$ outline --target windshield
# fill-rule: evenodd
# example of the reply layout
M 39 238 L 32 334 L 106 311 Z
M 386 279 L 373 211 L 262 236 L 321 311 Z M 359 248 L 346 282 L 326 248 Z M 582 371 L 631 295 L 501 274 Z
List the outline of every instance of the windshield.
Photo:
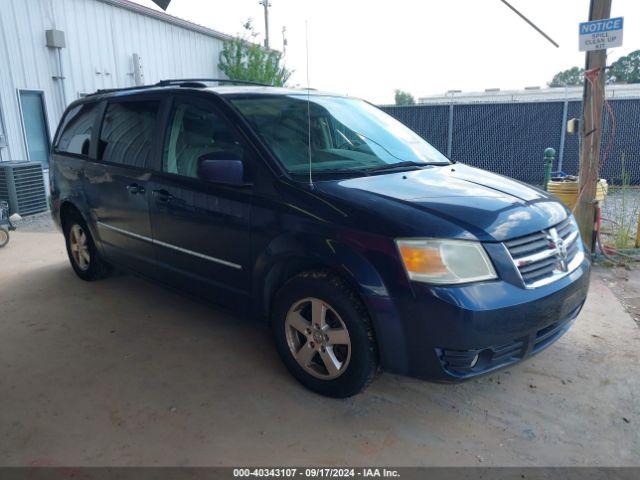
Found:
M 351 98 L 311 95 L 307 105 L 307 94 L 296 95 L 260 96 L 232 98 L 232 102 L 242 113 L 288 171 L 295 175 L 309 174 L 309 155 L 313 173 L 351 172 L 399 167 L 409 165 L 450 164 L 448 159 L 418 135 L 390 116 L 364 101 Z M 309 145 L 309 125 L 311 141 Z

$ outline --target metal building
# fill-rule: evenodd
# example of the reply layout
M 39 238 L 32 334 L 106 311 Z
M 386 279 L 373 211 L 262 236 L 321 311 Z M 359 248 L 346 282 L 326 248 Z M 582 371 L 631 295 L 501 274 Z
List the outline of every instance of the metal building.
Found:
M 424 105 L 461 104 L 492 103 L 505 103 L 559 101 L 565 101 L 582 100 L 583 92 L 583 86 L 543 88 L 537 87 L 527 87 L 521 90 L 502 90 L 498 88 L 489 88 L 484 91 L 472 92 L 466 92 L 458 90 L 450 90 L 446 93 L 420 97 L 417 104 Z M 640 84 L 606 84 L 605 93 L 608 100 L 627 99 L 640 99 Z
M 222 44 L 229 36 L 126 0 L 0 0 L 0 161 L 21 160 L 42 161 L 46 169 L 50 143 L 63 110 L 72 101 L 97 89 L 153 83 L 165 78 L 220 77 L 217 65 Z

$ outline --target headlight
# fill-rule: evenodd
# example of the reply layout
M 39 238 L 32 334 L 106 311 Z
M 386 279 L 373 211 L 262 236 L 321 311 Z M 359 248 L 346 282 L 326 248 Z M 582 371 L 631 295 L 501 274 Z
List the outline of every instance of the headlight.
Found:
M 456 284 L 495 279 L 497 276 L 490 260 L 481 244 L 473 241 L 436 239 L 398 239 L 396 242 L 406 271 L 411 280 L 428 283 L 439 284 Z

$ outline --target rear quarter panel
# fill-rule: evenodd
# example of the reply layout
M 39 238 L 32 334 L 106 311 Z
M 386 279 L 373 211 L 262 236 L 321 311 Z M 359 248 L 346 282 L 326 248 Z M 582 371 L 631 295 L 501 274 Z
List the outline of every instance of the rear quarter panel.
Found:
M 49 199 L 52 217 L 59 230 L 62 230 L 62 223 L 61 212 L 65 204 L 70 204 L 78 210 L 84 219 L 94 239 L 99 250 L 102 251 L 102 245 L 101 245 L 95 223 L 92 219 L 84 190 L 84 172 L 86 160 L 77 156 L 64 154 L 53 153 L 50 163 L 49 175 L 50 179 L 50 199 Z

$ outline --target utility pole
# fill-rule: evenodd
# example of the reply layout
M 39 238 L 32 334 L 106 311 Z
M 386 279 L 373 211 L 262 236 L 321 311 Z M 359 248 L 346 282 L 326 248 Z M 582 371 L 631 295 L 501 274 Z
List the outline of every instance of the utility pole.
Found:
M 265 36 L 264 45 L 266 49 L 269 49 L 269 22 L 268 17 L 269 13 L 268 10 L 271 5 L 271 3 L 267 0 L 260 0 L 258 3 L 264 7 L 265 32 Z
M 594 251 L 595 201 L 599 172 L 600 152 L 602 132 L 602 117 L 605 95 L 604 89 L 606 60 L 606 49 L 586 52 L 586 67 L 583 96 L 583 110 L 582 114 L 579 177 L 580 182 L 577 209 L 575 213 L 583 239 L 590 252 Z M 612 0 L 590 0 L 589 21 L 610 18 Z
M 286 26 L 283 26 L 282 29 L 282 36 L 283 52 L 282 50 L 283 55 L 286 54 L 286 50 L 288 43 L 288 41 L 286 37 Z

